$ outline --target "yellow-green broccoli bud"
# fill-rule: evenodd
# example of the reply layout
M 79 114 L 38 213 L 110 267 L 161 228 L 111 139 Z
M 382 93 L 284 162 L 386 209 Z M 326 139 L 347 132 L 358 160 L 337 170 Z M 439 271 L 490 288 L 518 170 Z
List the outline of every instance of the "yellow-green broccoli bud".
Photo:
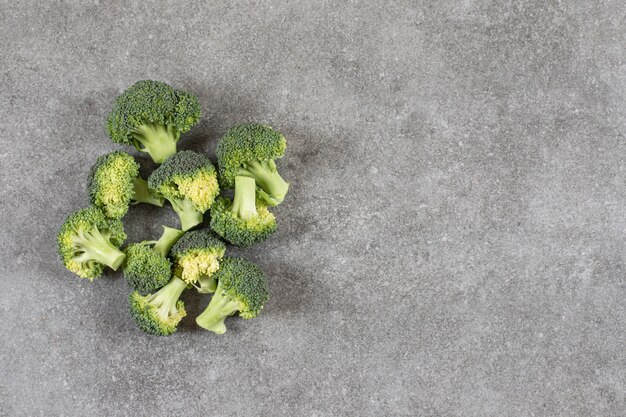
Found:
M 215 285 L 211 278 L 215 272 L 219 269 L 220 261 L 223 257 L 227 248 L 224 243 L 216 237 L 208 230 L 198 230 L 196 231 L 190 231 L 177 241 L 170 251 L 170 255 L 173 260 L 175 274 L 187 283 L 196 286 L 200 292 L 211 292 L 215 290 Z
M 181 151 L 171 156 L 157 169 L 148 177 L 148 185 L 151 192 L 170 201 L 173 208 L 179 216 L 183 230 L 187 230 L 203 222 L 203 213 L 210 208 L 219 192 L 216 170 L 207 156 L 191 151 Z
M 163 199 L 156 198 L 149 193 L 146 181 L 139 177 L 139 165 L 132 156 L 124 152 L 116 151 L 99 157 L 90 172 L 88 183 L 90 202 L 95 206 L 100 208 L 107 217 L 118 219 L 124 216 L 127 212 L 130 204 L 145 203 L 161 206 L 163 205 Z

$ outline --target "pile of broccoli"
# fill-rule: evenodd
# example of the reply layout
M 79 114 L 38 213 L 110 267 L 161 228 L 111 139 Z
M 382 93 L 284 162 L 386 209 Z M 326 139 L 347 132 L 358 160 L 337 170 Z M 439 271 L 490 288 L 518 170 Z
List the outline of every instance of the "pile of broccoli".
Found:
M 131 291 L 129 298 L 130 315 L 141 330 L 151 335 L 169 335 L 175 332 L 186 314 L 183 292 L 189 290 L 212 295 L 207 307 L 196 319 L 197 326 L 218 334 L 226 332 L 225 318 L 236 314 L 245 319 L 256 318 L 269 298 L 266 276 L 259 267 L 242 258 L 226 256 L 227 243 L 244 248 L 265 240 L 277 230 L 277 222 L 270 209 L 284 201 L 290 185 L 278 173 L 276 161 L 284 156 L 286 145 L 284 136 L 267 125 L 255 123 L 240 124 L 229 129 L 217 144 L 217 169 L 207 155 L 189 150 L 176 151 L 182 134 L 190 130 L 201 118 L 199 99 L 192 93 L 176 90 L 164 82 L 144 80 L 133 85 L 116 98 L 106 121 L 106 132 L 113 142 L 132 146 L 150 155 L 152 161 L 160 165 L 145 179 L 139 175 L 140 165 L 132 155 L 122 151 L 114 151 L 97 158 L 89 173 L 86 192 L 90 205 L 71 213 L 61 225 L 57 238 L 58 251 L 63 265 L 78 276 L 92 281 L 102 276 L 107 267 L 114 271 L 121 269 Z M 179 228 L 163 226 L 163 234 L 156 240 L 147 240 L 123 246 L 127 238 L 122 220 L 132 206 L 141 203 L 162 207 L 167 202 L 178 216 Z M 210 216 L 209 227 L 203 227 L 206 213 Z

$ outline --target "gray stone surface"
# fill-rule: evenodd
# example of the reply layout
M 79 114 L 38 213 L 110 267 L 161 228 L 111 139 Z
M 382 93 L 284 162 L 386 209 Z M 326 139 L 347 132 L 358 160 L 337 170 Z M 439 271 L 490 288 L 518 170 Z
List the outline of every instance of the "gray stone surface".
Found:
M 626 11 L 623 1 L 464 1 L 412 2 L 242 2 L 4 1 L 0 7 L 0 214 L 0 322 L 0 415 L 13 416 L 336 416 L 624 416 L 626 405 L 625 219 Z M 118 273 L 89 284 L 64 270 L 56 257 L 54 235 L 67 213 L 85 205 L 86 172 L 97 156 L 120 147 L 108 141 L 102 127 L 113 98 L 139 79 L 159 79 L 198 94 L 204 111 L 202 122 L 180 141 L 180 147 L 214 154 L 217 139 L 230 125 L 247 119 L 268 122 L 285 133 L 290 147 L 279 168 L 293 186 L 284 204 L 274 210 L 281 227 L 271 240 L 239 253 L 259 264 L 269 276 L 272 298 L 258 320 L 228 319 L 229 331 L 222 337 L 197 329 L 193 319 L 209 300 L 190 292 L 184 296 L 190 313 L 177 334 L 167 338 L 149 337 L 136 329 L 126 310 L 128 288 Z M 172 210 L 137 207 L 124 219 L 131 242 L 157 236 L 160 224 L 176 225 Z M 153 167 L 141 156 L 144 174 Z

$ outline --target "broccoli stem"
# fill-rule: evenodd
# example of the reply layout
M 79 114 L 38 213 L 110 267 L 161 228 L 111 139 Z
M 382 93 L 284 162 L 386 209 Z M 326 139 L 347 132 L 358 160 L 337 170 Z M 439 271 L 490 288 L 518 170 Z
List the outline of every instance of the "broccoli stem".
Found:
M 163 226 L 164 231 L 162 235 L 159 239 L 155 244 L 153 248 L 155 251 L 165 257 L 167 256 L 172 246 L 183 236 L 184 232 L 181 230 L 176 229 L 165 226 Z
M 142 203 L 151 204 L 159 207 L 163 207 L 163 199 L 154 197 L 150 192 L 148 188 L 147 181 L 137 176 L 134 181 L 134 192 L 132 200 L 133 204 Z
M 78 252 L 82 252 L 75 259 L 80 262 L 86 262 L 94 260 L 109 267 L 114 270 L 117 270 L 124 260 L 126 255 L 111 243 L 107 237 L 103 236 L 98 229 L 93 229 L 89 232 L 79 231 L 74 238 L 74 244 Z
M 193 205 L 189 200 L 185 199 L 171 199 L 170 202 L 174 210 L 178 215 L 180 219 L 182 231 L 186 231 L 202 223 L 203 221 L 203 214 L 197 211 Z
M 216 289 L 217 285 L 217 281 L 215 278 L 207 276 L 208 275 L 202 275 L 198 280 L 199 288 L 197 285 L 196 287 L 199 293 L 214 293 Z
M 277 170 L 276 165 L 274 160 L 262 161 L 264 162 L 254 161 L 249 161 L 241 171 L 242 174 L 249 176 L 255 179 L 260 196 L 271 206 L 276 206 L 282 202 L 289 188 L 289 184 L 283 180 Z
M 154 294 L 147 296 L 147 300 L 156 310 L 158 316 L 165 320 L 169 317 L 177 313 L 177 302 L 183 292 L 186 288 L 187 284 L 177 276 L 174 276 L 168 284 L 167 284 Z
M 176 146 L 178 139 L 176 132 L 173 126 L 169 125 L 151 124 L 145 124 L 136 128 L 132 133 L 134 139 L 135 147 L 142 152 L 147 152 L 151 157 L 155 163 L 161 163 L 176 152 Z M 140 145 L 144 146 L 141 149 Z
M 241 176 L 235 176 L 235 192 L 233 200 L 229 210 L 236 216 L 244 220 L 248 220 L 257 216 L 256 203 L 256 188 L 255 181 L 253 178 Z
M 196 323 L 201 327 L 207 330 L 212 331 L 218 334 L 222 334 L 226 332 L 226 327 L 224 323 L 225 318 L 235 313 L 238 309 L 237 303 L 230 300 L 226 297 L 219 282 L 216 291 L 206 309 L 196 319 Z

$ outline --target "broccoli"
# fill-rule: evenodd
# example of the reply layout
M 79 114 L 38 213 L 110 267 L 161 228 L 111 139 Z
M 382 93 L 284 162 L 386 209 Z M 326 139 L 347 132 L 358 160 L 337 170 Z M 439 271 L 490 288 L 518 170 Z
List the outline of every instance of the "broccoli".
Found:
M 69 215 L 61 227 L 57 236 L 58 252 L 65 267 L 82 278 L 86 278 L 92 281 L 102 275 L 105 265 L 115 270 L 121 265 L 126 255 L 119 248 L 126 238 L 121 221 L 107 218 L 100 209 L 93 207 L 78 210 Z
M 173 334 L 182 318 L 186 316 L 186 313 L 183 300 L 179 300 L 182 293 L 188 285 L 178 277 L 174 276 L 165 286 L 155 293 L 142 296 L 139 292 L 135 291 L 129 296 L 130 312 L 139 327 L 145 332 L 151 334 L 164 336 Z
M 172 278 L 171 263 L 167 257 L 171 247 L 184 234 L 180 230 L 163 226 L 164 231 L 161 237 L 156 241 L 145 241 L 127 246 L 125 250 L 126 258 L 123 268 L 124 275 L 129 285 L 135 290 L 141 292 L 147 292 L 154 291 L 164 286 Z
M 276 219 L 263 202 L 256 202 L 255 179 L 242 176 L 236 176 L 234 197 L 232 202 L 226 197 L 220 198 L 215 202 L 211 210 L 211 219 L 210 226 L 216 233 L 232 244 L 242 247 L 246 247 L 264 240 L 277 230 Z
M 225 318 L 239 311 L 239 315 L 245 319 L 254 318 L 259 314 L 268 298 L 267 282 L 263 273 L 256 265 L 243 259 L 226 257 L 221 262 L 220 268 L 214 276 L 218 283 L 215 293 L 205 311 L 196 318 L 197 324 L 201 327 L 222 335 L 226 330 L 224 322 Z
M 168 200 L 180 218 L 182 229 L 187 230 L 203 222 L 203 213 L 209 209 L 219 192 L 216 170 L 207 156 L 191 151 L 181 151 L 171 156 L 148 177 L 148 186 L 151 192 Z
M 107 120 L 106 131 L 113 142 L 134 146 L 142 152 L 147 152 L 156 163 L 161 163 L 176 152 L 176 146 L 181 134 L 186 132 L 197 123 L 201 115 L 200 106 L 197 97 L 192 94 L 174 89 L 166 83 L 148 80 L 144 80 L 136 83 L 116 98 Z
M 235 176 L 247 176 L 255 179 L 258 193 L 272 207 L 282 202 L 288 190 L 289 184 L 283 180 L 276 168 L 275 159 L 283 157 L 286 147 L 286 142 L 284 136 L 270 127 L 260 124 L 242 124 L 231 128 L 220 140 L 217 147 L 217 155 L 220 177 L 220 185 L 226 189 L 235 187 Z
M 90 172 L 88 186 L 90 202 L 101 209 L 105 215 L 111 218 L 119 219 L 125 215 L 130 203 L 147 203 L 162 207 L 163 199 L 154 198 L 148 190 L 147 182 L 139 177 L 139 165 L 131 155 L 120 151 L 116 151 L 99 157 Z
M 224 243 L 216 237 L 208 230 L 188 231 L 171 249 L 170 255 L 174 262 L 174 271 L 181 279 L 187 283 L 195 286 L 199 292 L 204 293 L 214 292 L 217 284 L 212 278 L 215 272 L 219 269 L 220 261 L 223 257 L 227 248 Z

